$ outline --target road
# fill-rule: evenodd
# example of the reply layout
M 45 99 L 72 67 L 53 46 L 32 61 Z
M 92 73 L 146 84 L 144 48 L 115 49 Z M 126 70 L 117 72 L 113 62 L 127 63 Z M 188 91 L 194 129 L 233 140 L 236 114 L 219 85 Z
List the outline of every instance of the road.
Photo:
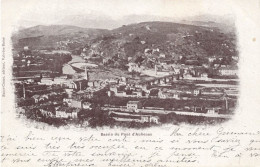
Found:
M 142 114 L 140 113 L 147 114 L 165 114 L 174 113 L 178 115 L 196 116 L 208 117 L 213 118 L 222 118 L 229 119 L 233 116 L 231 115 L 219 114 L 213 114 L 199 113 L 183 111 L 164 110 L 148 109 L 137 109 L 136 112 Z M 107 107 L 102 107 L 103 110 L 106 110 L 111 111 L 109 110 L 115 111 L 130 112 L 129 110 L 125 108 Z

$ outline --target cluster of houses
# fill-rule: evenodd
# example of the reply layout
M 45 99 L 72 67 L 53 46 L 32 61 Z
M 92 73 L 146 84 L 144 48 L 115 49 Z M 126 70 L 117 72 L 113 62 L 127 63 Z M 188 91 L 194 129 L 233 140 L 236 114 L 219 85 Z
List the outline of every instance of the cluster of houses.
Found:
M 89 80 L 83 79 L 69 79 L 65 77 L 57 77 L 53 78 L 42 78 L 40 82 L 39 81 L 39 85 L 59 85 L 64 88 L 72 89 L 77 90 L 84 90 L 89 86 L 88 81 Z
M 79 45 L 81 42 L 75 39 L 71 40 L 67 39 L 69 40 L 60 41 L 56 42 L 56 48 L 60 50 L 68 50 L 70 45 Z
M 238 68 L 236 67 L 220 67 L 218 70 L 221 75 L 224 76 L 238 76 Z
M 183 79 L 199 78 L 207 80 L 209 75 L 206 69 L 209 68 L 204 66 L 198 67 L 196 67 L 191 65 L 171 64 L 159 64 L 154 66 L 154 71 L 151 73 L 155 73 L 155 76 L 163 76 L 173 74 L 181 74 L 183 77 Z M 219 66 L 221 67 L 213 68 L 213 70 L 216 75 L 223 76 L 238 76 L 238 67 L 224 65 Z M 130 62 L 132 63 L 128 63 L 128 71 L 131 72 L 143 73 L 146 74 L 149 69 L 148 69 L 144 66 L 136 63 Z
M 180 115 L 201 116 L 218 117 L 220 112 L 223 109 L 220 107 L 195 107 L 197 106 L 191 107 L 184 107 L 186 108 L 182 110 L 184 111 L 174 110 L 166 110 L 163 108 L 153 107 L 149 107 L 145 105 L 140 101 L 128 101 L 126 105 L 127 106 L 109 106 L 103 107 L 104 110 L 108 110 L 109 112 L 110 117 L 117 121 L 124 122 L 130 122 L 149 123 L 160 124 L 160 119 L 159 115 L 173 113 Z
M 159 110 L 162 114 L 164 112 L 161 112 L 166 110 L 163 108 L 154 107 L 150 107 L 146 106 L 139 101 L 128 101 L 126 107 L 129 113 L 140 113 L 138 114 L 158 113 Z M 185 109 L 190 111 L 192 112 L 199 113 L 214 114 L 218 114 L 221 109 L 221 107 L 205 107 L 207 108 L 201 107 L 197 107 L 193 106 L 195 107 L 185 107 Z M 181 112 L 186 112 L 184 111 L 180 111 L 181 114 Z M 179 112 L 175 112 L 178 113 L 179 113 Z M 173 110 L 172 112 L 174 112 Z
M 213 65 L 212 69 L 214 70 L 217 75 L 222 76 L 238 76 L 238 70 L 237 66 L 238 62 L 238 56 L 233 56 L 230 58 L 234 63 L 231 65 L 221 63 L 221 61 L 225 59 L 230 59 L 228 58 L 216 56 L 210 56 L 206 58 L 199 58 L 204 60 L 200 61 L 197 56 L 190 56 L 190 59 L 185 59 L 185 63 L 181 61 L 184 56 L 173 54 L 167 55 L 162 52 L 159 48 L 155 48 L 151 49 L 148 48 L 144 50 L 144 57 L 142 62 L 137 61 L 132 58 L 128 61 L 128 71 L 131 72 L 144 73 L 145 75 L 147 70 L 151 70 L 153 67 L 156 75 L 160 75 L 179 74 L 183 72 L 185 78 L 194 77 L 201 77 L 206 79 L 208 76 L 208 71 L 204 69 L 207 69 Z M 196 72 L 199 71 L 199 74 L 193 74 L 184 72 L 188 70 L 192 70 Z M 148 66 L 150 64 L 146 62 L 151 62 L 154 65 Z M 197 70 L 202 68 L 202 66 L 204 70 Z M 145 59 L 146 63 L 143 63 Z
M 125 85 L 112 85 L 114 86 L 110 86 L 110 88 L 108 92 L 107 91 L 108 95 L 108 96 L 112 96 L 125 97 L 148 97 L 149 93 L 149 90 L 144 87 L 127 86 Z
M 61 58 L 60 60 L 59 56 L 65 57 L 62 60 L 66 61 L 70 59 L 71 54 L 69 51 L 63 50 L 55 50 L 51 51 L 45 50 L 30 50 L 28 46 L 25 46 L 23 50 L 18 52 L 14 52 L 13 55 L 13 72 L 14 76 L 26 76 L 30 75 L 30 77 L 33 73 L 37 73 L 37 71 L 44 71 L 46 74 L 49 73 L 48 75 L 52 75 L 54 73 L 59 73 L 61 67 L 56 64 L 55 68 L 51 68 L 49 67 L 54 65 L 53 64 L 48 62 L 53 62 L 57 60 L 59 61 L 57 62 L 61 62 Z
M 146 114 L 141 114 L 125 113 L 113 111 L 110 111 L 109 114 L 109 116 L 113 118 L 115 121 L 126 122 L 130 122 L 147 123 L 151 123 L 158 124 L 160 123 L 159 118 L 160 117 Z
M 148 113 L 138 113 L 139 111 L 142 107 L 142 105 L 140 101 L 128 101 L 126 106 L 116 106 L 106 105 L 103 107 L 101 108 L 104 110 L 108 110 L 109 112 L 109 116 L 113 118 L 114 120 L 122 122 L 133 122 L 146 123 L 150 123 L 159 124 L 160 122 L 159 117 L 151 113 L 147 114 Z
M 59 96 L 59 102 L 56 100 L 51 100 L 49 97 L 61 95 L 54 92 L 51 93 L 42 95 L 35 95 L 31 97 L 33 103 L 31 104 L 40 104 L 36 107 L 43 116 L 47 117 L 58 118 L 70 119 L 69 118 L 75 119 L 73 118 L 78 118 L 78 113 L 81 109 L 90 110 L 92 109 L 92 105 L 89 101 L 83 100 L 81 96 L 76 95 L 71 97 L 72 96 L 63 96 L 67 94 L 63 92 L 62 96 Z M 17 112 L 22 113 L 24 113 L 24 105 L 21 105 L 17 106 Z
M 18 112 L 24 112 L 24 106 L 35 105 L 40 113 L 46 117 L 69 119 L 74 119 L 78 118 L 78 113 L 82 110 L 92 110 L 92 104 L 85 99 L 92 99 L 94 87 L 98 86 L 103 89 L 106 85 L 108 89 L 107 94 L 110 98 L 112 96 L 134 98 L 154 98 L 165 99 L 188 100 L 204 97 L 206 99 L 213 97 L 220 97 L 228 93 L 232 94 L 236 94 L 235 90 L 226 90 L 222 88 L 192 87 L 170 87 L 170 88 L 155 86 L 149 86 L 152 84 L 131 84 L 128 79 L 123 77 L 120 79 L 108 79 L 101 82 L 94 81 L 90 81 L 87 73 L 85 70 L 86 77 L 82 79 L 72 79 L 67 76 L 53 77 L 41 77 L 36 80 L 32 79 L 30 83 L 26 83 L 22 81 L 17 84 L 24 85 L 16 90 L 17 94 L 21 94 L 17 101 L 17 108 Z M 165 61 L 156 62 L 153 58 L 154 55 L 164 60 L 166 59 L 166 55 L 160 52 L 160 49 L 146 49 L 144 54 L 152 60 L 155 64 L 154 69 L 155 75 L 163 76 L 174 75 L 178 76 L 178 79 L 185 79 L 200 78 L 204 80 L 208 79 L 207 67 L 199 67 L 192 65 L 177 64 L 177 61 L 183 57 L 177 57 L 175 63 L 168 63 Z M 157 111 L 160 112 L 165 109 L 159 108 L 144 107 L 140 101 L 128 101 L 127 104 L 116 111 L 108 107 L 104 107 L 103 109 L 109 109 L 109 115 L 117 121 L 131 121 L 145 123 L 145 122 L 158 124 L 160 121 L 158 116 L 155 116 Z M 234 76 L 238 75 L 238 70 L 236 67 L 226 66 L 221 66 L 216 69 L 221 76 Z M 132 60 L 128 65 L 128 71 L 141 73 L 147 68 L 139 63 Z M 222 108 L 195 108 L 191 109 L 195 112 L 205 112 L 208 114 L 217 114 Z M 25 54 L 26 63 L 30 65 L 31 61 L 27 61 L 31 59 L 30 54 Z M 213 62 L 216 58 L 209 57 L 209 62 Z M 158 81 L 160 82 L 169 79 L 170 78 L 164 78 Z M 88 91 L 89 87 L 93 87 L 92 91 Z M 91 54 L 96 54 L 93 50 Z M 236 56 L 232 59 L 237 60 Z M 27 47 L 24 51 L 28 51 Z M 67 55 L 71 53 L 63 53 Z M 48 54 L 47 52 L 43 54 Z
M 147 97 L 154 98 L 167 99 L 186 100 L 193 99 L 191 98 L 206 97 L 210 98 L 213 97 L 220 97 L 226 93 L 226 89 L 221 88 L 201 87 L 187 88 L 189 87 L 175 88 L 166 88 L 162 87 L 162 88 L 157 87 L 153 87 L 145 85 L 140 85 L 136 84 L 138 85 L 116 85 L 110 86 L 109 90 L 107 92 L 108 96 L 126 97 L 145 98 L 149 98 Z M 237 93 L 229 89 L 227 90 L 228 94 Z
M 39 109 L 40 113 L 44 116 L 59 118 L 77 118 L 77 113 L 82 109 L 91 110 L 90 103 L 86 101 L 80 100 L 90 98 L 93 96 L 93 92 L 86 91 L 89 85 L 87 79 L 70 79 L 64 75 L 60 77 L 52 78 L 40 78 L 37 84 L 36 82 L 30 83 L 24 83 L 26 82 L 17 83 L 18 88 L 16 90 L 16 94 L 19 95 L 16 101 L 17 107 L 19 111 L 25 106 L 34 106 Z

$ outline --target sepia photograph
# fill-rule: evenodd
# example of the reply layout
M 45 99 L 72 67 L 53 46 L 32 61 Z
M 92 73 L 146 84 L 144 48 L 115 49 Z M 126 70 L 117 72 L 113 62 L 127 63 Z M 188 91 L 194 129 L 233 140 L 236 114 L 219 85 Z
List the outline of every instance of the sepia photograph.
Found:
M 2 0 L 1 35 L 2 56 L 1 71 L 2 98 L 1 125 L 1 164 L 6 167 L 25 166 L 71 167 L 76 166 L 112 166 L 117 167 L 130 166 L 155 167 L 182 166 L 211 166 L 211 160 L 216 163 L 212 166 L 236 166 L 251 165 L 255 162 L 260 162 L 260 131 L 257 127 L 259 120 L 259 98 L 256 84 L 259 79 L 258 75 L 259 55 L 257 32 L 259 27 L 258 17 L 260 4 L 257 0 L 250 4 L 243 0 L 236 2 L 232 0 L 219 2 L 208 0 L 183 1 L 151 0 L 136 0 L 132 1 L 118 0 L 107 1 L 81 0 L 77 1 L 67 0 L 42 1 L 30 0 Z M 251 106 L 253 113 L 246 108 Z M 253 9 L 246 14 L 246 9 Z M 202 158 L 206 154 L 208 158 Z
M 90 14 L 80 15 L 67 15 L 49 24 L 28 22 L 32 20 L 21 20 L 12 37 L 13 47 L 13 64 L 12 68 L 15 91 L 15 100 L 17 116 L 57 126 L 72 124 L 94 127 L 101 126 L 122 126 L 132 128 L 141 128 L 160 125 L 166 123 L 178 124 L 184 122 L 192 124 L 214 124 L 230 120 L 235 113 L 239 91 L 239 82 L 238 71 L 239 53 L 237 47 L 237 35 L 234 15 L 215 15 L 207 14 L 182 17 L 171 17 L 151 15 L 124 15 L 115 20 L 107 15 L 101 15 L 93 10 Z

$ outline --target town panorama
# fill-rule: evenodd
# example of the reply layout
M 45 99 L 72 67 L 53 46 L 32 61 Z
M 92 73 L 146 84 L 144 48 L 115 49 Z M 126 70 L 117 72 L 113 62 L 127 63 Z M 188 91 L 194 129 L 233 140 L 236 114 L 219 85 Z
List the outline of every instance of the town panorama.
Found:
M 238 65 L 239 59 L 236 43 L 237 42 L 235 29 L 231 25 L 210 21 L 191 22 L 185 21 L 179 23 L 155 21 L 157 22 L 144 22 L 126 25 L 110 30 L 104 29 L 84 28 L 66 25 L 42 25 L 21 29 L 13 35 L 13 64 L 12 68 L 15 97 L 15 105 L 17 117 L 46 123 L 55 126 L 60 126 L 72 124 L 83 127 L 100 127 L 107 126 L 114 127 L 141 128 L 155 126 L 159 126 L 163 124 L 179 124 L 183 123 L 196 124 L 214 124 L 227 121 L 232 118 L 235 113 L 239 91 Z

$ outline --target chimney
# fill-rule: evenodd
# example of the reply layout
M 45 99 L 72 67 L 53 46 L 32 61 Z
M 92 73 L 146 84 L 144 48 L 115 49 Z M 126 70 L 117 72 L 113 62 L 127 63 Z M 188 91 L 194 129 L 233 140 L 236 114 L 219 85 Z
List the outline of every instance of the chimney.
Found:
M 68 95 L 68 98 L 72 98 L 73 91 L 74 90 L 68 89 L 66 91 Z
M 25 87 L 23 82 L 23 97 L 26 98 L 26 92 Z
M 87 70 L 87 66 L 85 66 L 85 74 L 86 80 L 89 80 L 89 74 Z
M 79 82 L 80 88 L 81 91 L 82 89 L 82 84 L 83 83 Z
M 111 94 L 111 91 L 108 91 L 108 95 L 110 98 Z
M 229 108 L 228 107 L 228 100 L 229 99 L 225 98 L 225 108 L 227 112 Z

